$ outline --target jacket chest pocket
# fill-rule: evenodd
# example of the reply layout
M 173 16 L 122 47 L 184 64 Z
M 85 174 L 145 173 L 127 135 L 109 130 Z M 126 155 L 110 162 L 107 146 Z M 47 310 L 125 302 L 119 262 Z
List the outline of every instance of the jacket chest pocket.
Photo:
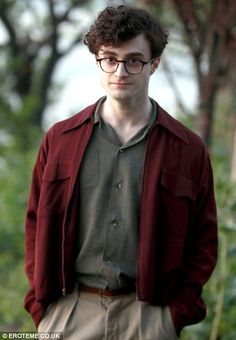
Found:
M 65 211 L 66 206 L 68 199 L 68 192 L 71 174 L 71 161 L 49 161 L 46 166 L 44 172 L 42 179 L 42 184 L 40 196 L 39 207 L 38 213 L 41 215 L 48 215 L 57 214 Z
M 166 222 L 165 225 L 167 232 L 175 236 L 184 236 L 186 232 L 186 229 L 191 219 L 191 216 L 194 203 L 196 199 L 198 188 L 196 184 L 188 178 L 184 176 L 175 173 L 167 169 L 163 169 L 162 173 L 161 182 L 161 214 Z

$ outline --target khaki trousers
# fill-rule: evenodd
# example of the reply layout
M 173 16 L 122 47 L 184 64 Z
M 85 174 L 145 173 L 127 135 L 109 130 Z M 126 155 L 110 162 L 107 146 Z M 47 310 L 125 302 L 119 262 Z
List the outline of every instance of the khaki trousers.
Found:
M 72 294 L 60 298 L 49 306 L 39 324 L 38 328 L 38 332 L 62 332 L 64 340 L 176 340 L 177 338 L 174 327 L 168 307 L 155 307 L 143 302 L 139 302 L 136 297 L 136 293 L 132 293 L 127 295 L 111 297 L 104 297 L 97 294 L 84 292 L 79 292 L 76 288 Z

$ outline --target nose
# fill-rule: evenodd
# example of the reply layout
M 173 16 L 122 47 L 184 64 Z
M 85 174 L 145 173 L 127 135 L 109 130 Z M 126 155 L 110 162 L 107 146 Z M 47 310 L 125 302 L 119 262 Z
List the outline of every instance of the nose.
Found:
M 119 62 L 118 66 L 115 72 L 114 71 L 114 75 L 118 77 L 123 76 L 127 76 L 128 74 L 128 73 L 125 68 L 125 64 L 123 62 Z

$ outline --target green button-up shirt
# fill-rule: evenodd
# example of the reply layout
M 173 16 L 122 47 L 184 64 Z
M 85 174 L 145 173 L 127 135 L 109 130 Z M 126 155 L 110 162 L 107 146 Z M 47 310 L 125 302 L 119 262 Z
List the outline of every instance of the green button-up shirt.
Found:
M 89 286 L 103 289 L 107 288 L 113 290 L 123 287 L 136 279 L 136 257 L 138 242 L 138 231 L 139 207 L 141 188 L 141 181 L 147 135 L 155 119 L 156 111 L 154 106 L 150 122 L 125 144 L 122 143 L 111 126 L 103 121 L 99 114 L 103 98 L 97 107 L 94 117 L 94 130 L 83 159 L 80 172 L 79 185 L 80 194 L 79 217 L 79 231 L 78 235 L 79 251 L 76 263 L 76 270 L 78 277 L 78 281 Z

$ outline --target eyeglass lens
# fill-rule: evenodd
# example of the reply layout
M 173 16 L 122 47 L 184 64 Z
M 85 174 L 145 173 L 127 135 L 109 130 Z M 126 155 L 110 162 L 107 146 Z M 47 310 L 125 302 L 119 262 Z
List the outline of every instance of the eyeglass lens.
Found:
M 105 58 L 100 60 L 100 65 L 103 70 L 104 71 L 108 73 L 112 73 L 116 71 L 119 66 L 120 63 L 123 63 L 127 72 L 131 74 L 137 74 L 141 72 L 143 68 L 144 64 L 144 63 L 138 60 L 116 61 L 118 60 L 107 58 Z

